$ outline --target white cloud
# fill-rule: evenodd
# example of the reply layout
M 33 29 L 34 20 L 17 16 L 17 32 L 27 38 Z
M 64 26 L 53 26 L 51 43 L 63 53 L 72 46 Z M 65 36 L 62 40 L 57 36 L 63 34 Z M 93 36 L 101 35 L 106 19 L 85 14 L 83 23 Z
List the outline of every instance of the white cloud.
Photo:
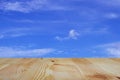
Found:
M 60 41 L 72 39 L 76 40 L 79 36 L 80 35 L 76 30 L 72 29 L 71 29 L 68 34 L 68 36 L 64 37 L 62 37 L 56 36 L 55 39 Z
M 96 49 L 101 50 L 101 52 L 103 52 L 109 55 L 115 56 L 116 57 L 120 57 L 120 42 L 116 42 L 114 43 L 110 43 L 97 46 Z
M 27 13 L 35 10 L 59 10 L 63 9 L 61 10 L 65 9 L 65 8 L 59 5 L 54 5 L 56 4 L 51 3 L 47 0 L 29 0 L 31 1 L 27 1 L 21 2 L 23 1 L 19 2 L 21 1 L 10 2 L 6 1 L 8 2 L 4 2 L 0 3 L 1 7 L 0 5 L 1 8 L 0 9 L 8 11 L 15 11 Z
M 118 57 L 120 57 L 120 47 L 118 48 L 108 48 L 105 50 L 109 53 Z
M 104 27 L 104 28 L 95 29 L 91 28 L 87 28 L 79 30 L 71 29 L 68 34 L 68 36 L 64 37 L 56 36 L 55 39 L 60 41 L 72 39 L 75 40 L 79 38 L 80 37 L 87 35 L 97 35 L 95 34 L 99 35 L 97 34 L 101 35 L 99 34 L 105 34 L 109 33 L 108 28 Z
M 79 33 L 75 30 L 73 29 L 69 31 L 69 38 L 73 39 L 77 39 L 77 38 L 79 35 Z
M 120 58 L 120 42 L 115 42 L 117 43 L 112 43 L 103 45 L 103 47 L 105 48 L 105 52 L 106 51 L 110 54 L 115 56 L 119 56 Z
M 40 57 L 47 54 L 51 53 L 55 51 L 55 49 L 49 48 L 35 49 L 24 49 L 20 48 L 6 47 L 0 47 L 0 57 Z

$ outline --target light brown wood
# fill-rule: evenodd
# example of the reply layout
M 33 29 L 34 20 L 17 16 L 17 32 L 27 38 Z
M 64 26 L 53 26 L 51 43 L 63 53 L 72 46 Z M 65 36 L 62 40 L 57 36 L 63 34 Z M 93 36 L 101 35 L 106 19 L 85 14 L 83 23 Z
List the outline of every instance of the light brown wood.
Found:
M 22 59 L 0 59 L 0 80 L 120 80 L 120 59 L 116 58 L 117 59 L 106 59 L 108 58 L 102 59 L 90 59 L 86 58 L 82 59 L 72 58 L 68 59 L 59 58 L 57 59 L 53 58 L 39 59 L 26 59 L 20 58 Z

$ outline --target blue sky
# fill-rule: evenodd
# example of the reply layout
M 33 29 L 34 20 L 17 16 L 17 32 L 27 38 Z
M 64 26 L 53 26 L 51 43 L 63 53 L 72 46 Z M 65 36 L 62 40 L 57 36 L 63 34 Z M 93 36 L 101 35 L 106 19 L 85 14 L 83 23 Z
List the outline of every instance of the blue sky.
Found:
M 0 57 L 27 57 L 25 58 L 32 57 L 58 57 L 71 58 L 75 57 L 79 58 L 92 57 L 120 57 L 120 5 L 120 1 L 118 0 L 0 0 Z

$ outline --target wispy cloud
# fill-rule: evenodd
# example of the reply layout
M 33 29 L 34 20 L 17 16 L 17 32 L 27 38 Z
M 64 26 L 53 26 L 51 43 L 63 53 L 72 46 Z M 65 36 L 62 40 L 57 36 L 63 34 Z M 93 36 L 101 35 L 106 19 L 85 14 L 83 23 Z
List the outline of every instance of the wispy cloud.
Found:
M 0 39 L 4 38 L 4 35 L 1 34 L 0 37 Z
M 71 29 L 68 34 L 68 36 L 64 37 L 62 37 L 56 36 L 55 39 L 61 41 L 65 40 L 72 39 L 76 40 L 78 38 L 79 34 L 76 30 L 72 29 Z
M 23 1 L 25 2 L 21 1 L 17 1 L 11 2 L 10 1 L 2 2 L 0 3 L 1 7 L 0 5 L 1 9 L 0 7 L 1 10 L 10 11 L 15 11 L 27 13 L 35 10 L 59 10 L 63 9 L 61 10 L 65 9 L 65 8 L 59 5 L 52 4 L 49 0 L 31 0 L 27 1 Z
M 98 0 L 96 1 L 101 4 L 101 3 L 105 6 L 109 6 L 114 7 L 112 6 L 116 7 L 120 6 L 120 0 L 102 0 L 98 1 Z
M 12 29 L 2 30 L 0 33 L 0 39 L 12 37 L 17 37 L 24 36 L 30 34 L 27 32 L 31 29 L 29 28 L 10 28 Z
M 34 49 L 23 49 L 19 47 L 14 48 L 12 47 L 0 47 L 0 57 L 40 57 L 47 54 L 48 54 L 52 53 L 56 50 L 52 48 L 42 48 L 38 49 L 40 48 Z
M 35 26 L 33 27 L 13 27 L 5 29 L 1 29 L 0 32 L 0 39 L 11 38 L 17 38 L 27 36 L 40 35 L 45 35 L 46 33 L 47 31 L 48 33 L 47 29 L 41 27 L 37 27 Z
M 115 57 L 120 57 L 120 47 L 118 48 L 107 48 L 106 51 L 112 55 L 117 56 Z
M 115 57 L 120 57 L 120 42 L 114 42 L 116 43 L 111 43 L 100 45 L 95 48 L 97 53 L 98 51 L 99 49 L 99 52 L 107 54 L 110 56 Z
M 95 28 L 96 27 L 93 28 L 90 27 L 86 28 L 82 30 L 80 30 L 81 34 L 84 35 L 96 35 L 105 34 L 109 33 L 109 28 L 107 27 Z
M 106 44 L 100 47 L 104 47 L 106 52 L 109 52 L 107 53 L 117 57 L 120 57 L 120 42 L 114 42 L 116 43 L 112 43 Z
M 120 15 L 117 13 L 107 13 L 109 14 L 105 14 L 105 18 L 111 19 L 115 19 L 120 17 Z

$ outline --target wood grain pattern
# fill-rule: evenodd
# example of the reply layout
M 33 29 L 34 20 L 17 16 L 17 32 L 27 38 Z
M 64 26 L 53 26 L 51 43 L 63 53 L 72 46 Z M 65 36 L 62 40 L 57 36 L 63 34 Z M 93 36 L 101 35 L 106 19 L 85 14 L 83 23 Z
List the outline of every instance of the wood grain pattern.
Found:
M 21 58 L 19 59 L 0 59 L 0 80 L 120 80 L 120 59 L 118 58 L 112 58 L 106 59 L 108 58 L 100 59 L 90 59 L 86 58 L 82 59 L 72 58 L 66 59 L 60 58 L 54 59 L 56 58 L 34 59 L 30 58 L 30 59 Z

